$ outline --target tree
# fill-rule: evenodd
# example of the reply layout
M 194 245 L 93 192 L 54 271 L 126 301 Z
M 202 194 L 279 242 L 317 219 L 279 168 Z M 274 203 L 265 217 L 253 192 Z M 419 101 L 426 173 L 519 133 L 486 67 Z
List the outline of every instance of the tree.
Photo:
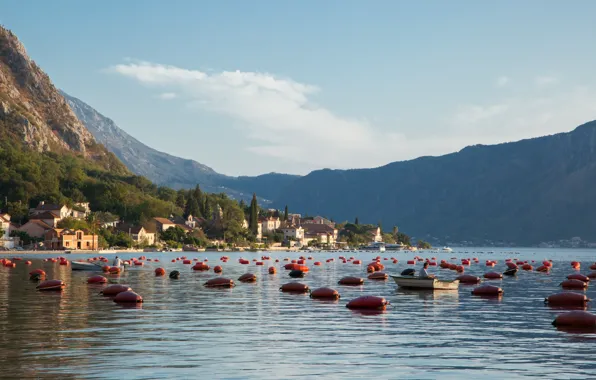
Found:
M 357 217 L 356 216 L 354 224 L 357 225 L 359 225 L 359 218 Z
M 258 231 L 258 211 L 257 198 L 255 193 L 253 193 L 253 195 L 250 206 L 249 228 L 255 236 L 257 235 Z
M 432 248 L 431 244 L 427 242 L 422 240 L 418 240 L 417 244 L 417 248 L 422 249 L 430 249 Z
M 190 215 L 195 216 L 201 216 L 201 212 L 199 206 L 199 204 L 197 198 L 195 198 L 194 194 L 188 194 L 190 195 L 185 208 L 184 215 L 186 218 Z
M 392 233 L 395 239 L 397 237 L 398 231 L 399 231 L 397 226 L 393 226 L 393 230 Z
M 286 221 L 288 220 L 288 207 L 286 204 L 284 211 L 284 215 L 283 220 Z
M 203 211 L 203 215 L 206 220 L 208 220 L 212 218 L 213 214 L 210 201 L 209 201 L 208 197 L 204 197 Z
M 396 242 L 404 245 L 411 246 L 411 244 L 410 237 L 404 233 L 402 232 L 398 232 L 396 236 Z
M 380 230 L 381 233 L 383 233 L 383 230 L 381 221 L 379 221 L 377 225 Z

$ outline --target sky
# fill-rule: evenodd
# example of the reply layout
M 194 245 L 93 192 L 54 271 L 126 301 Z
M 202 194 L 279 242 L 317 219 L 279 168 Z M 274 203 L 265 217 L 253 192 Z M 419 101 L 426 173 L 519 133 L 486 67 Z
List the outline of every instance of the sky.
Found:
M 315 169 L 378 167 L 394 161 L 455 152 L 469 145 L 499 143 L 569 131 L 596 118 L 596 54 L 593 23 L 596 1 L 447 1 L 351 0 L 255 1 L 138 0 L 89 2 L 67 1 L 3 0 L 0 4 L 0 23 L 14 32 L 57 87 L 89 104 L 130 134 L 155 149 L 203 163 L 226 175 L 253 175 L 271 172 L 305 174 Z

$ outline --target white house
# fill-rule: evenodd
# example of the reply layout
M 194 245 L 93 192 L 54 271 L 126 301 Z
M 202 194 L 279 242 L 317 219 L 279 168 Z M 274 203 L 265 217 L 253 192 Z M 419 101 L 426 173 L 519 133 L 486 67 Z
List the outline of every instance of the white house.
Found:
M 293 227 L 282 228 L 282 232 L 284 233 L 284 240 L 292 240 L 300 242 L 304 239 L 304 230 L 301 226 L 296 227 L 292 226 Z
M 273 232 L 278 229 L 280 228 L 281 222 L 280 218 L 276 217 L 263 217 L 259 218 L 259 224 L 260 224 L 262 229 L 262 233 L 266 233 Z
M 0 247 L 5 247 L 3 248 L 11 249 L 15 247 L 15 243 L 17 239 L 9 236 L 12 231 L 12 226 L 10 220 L 11 218 L 9 214 L 0 214 Z

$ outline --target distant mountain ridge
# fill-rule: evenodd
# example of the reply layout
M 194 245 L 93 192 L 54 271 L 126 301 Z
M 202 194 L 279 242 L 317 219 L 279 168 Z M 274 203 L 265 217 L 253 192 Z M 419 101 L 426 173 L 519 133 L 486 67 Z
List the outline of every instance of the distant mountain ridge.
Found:
M 193 160 L 176 157 L 149 147 L 136 139 L 117 126 L 112 120 L 106 117 L 81 100 L 66 93 L 62 92 L 70 107 L 81 121 L 97 140 L 103 144 L 112 152 L 135 174 L 145 176 L 156 184 L 165 185 L 175 188 L 190 188 L 199 184 L 207 192 L 224 192 L 235 198 L 250 200 L 254 191 L 262 200 L 270 200 L 276 198 L 279 190 L 295 180 L 298 176 L 284 174 L 272 173 L 254 177 L 232 177 L 218 173 L 211 168 Z
M 531 244 L 579 236 L 590 241 L 596 241 L 596 173 L 596 120 L 575 128 L 572 132 L 489 146 L 477 145 L 464 148 L 459 152 L 437 157 L 423 157 L 409 161 L 395 162 L 379 168 L 351 170 L 318 170 L 298 179 L 284 189 L 273 205 L 280 206 L 286 204 L 305 213 L 325 215 L 339 221 L 359 219 L 373 222 L 380 221 L 387 231 L 395 224 L 403 231 L 421 238 L 437 237 L 444 241 L 474 241 L 484 243 L 491 240 Z

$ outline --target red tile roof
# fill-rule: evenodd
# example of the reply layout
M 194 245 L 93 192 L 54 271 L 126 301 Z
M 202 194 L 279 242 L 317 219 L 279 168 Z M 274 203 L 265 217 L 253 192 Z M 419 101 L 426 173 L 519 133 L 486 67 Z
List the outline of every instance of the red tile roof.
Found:
M 174 225 L 175 223 L 165 218 L 159 217 L 154 217 L 153 219 L 157 222 L 163 225 Z

